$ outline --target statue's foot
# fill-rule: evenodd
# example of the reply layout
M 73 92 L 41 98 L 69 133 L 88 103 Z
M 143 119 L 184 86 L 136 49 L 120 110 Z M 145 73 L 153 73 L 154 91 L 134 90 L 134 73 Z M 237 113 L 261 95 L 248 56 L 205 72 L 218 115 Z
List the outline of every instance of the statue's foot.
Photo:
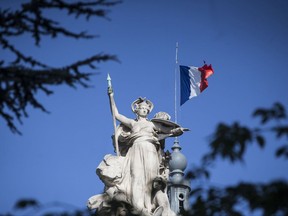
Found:
M 93 209 L 97 209 L 100 205 L 102 205 L 108 201 L 109 201 L 109 197 L 105 194 L 98 194 L 93 196 L 88 199 L 87 204 L 88 209 L 93 210 Z

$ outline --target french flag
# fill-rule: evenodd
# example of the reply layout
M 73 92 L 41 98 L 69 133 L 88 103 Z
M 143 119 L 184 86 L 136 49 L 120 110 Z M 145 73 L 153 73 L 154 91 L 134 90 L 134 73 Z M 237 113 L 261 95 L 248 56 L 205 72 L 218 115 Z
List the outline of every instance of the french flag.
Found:
M 181 97 L 180 98 L 180 106 L 182 105 L 188 100 L 199 95 L 202 92 L 208 87 L 208 82 L 207 78 L 213 74 L 214 72 L 212 66 L 213 65 L 208 65 L 204 64 L 202 67 L 186 66 L 180 65 L 180 83 L 181 87 L 180 92 Z

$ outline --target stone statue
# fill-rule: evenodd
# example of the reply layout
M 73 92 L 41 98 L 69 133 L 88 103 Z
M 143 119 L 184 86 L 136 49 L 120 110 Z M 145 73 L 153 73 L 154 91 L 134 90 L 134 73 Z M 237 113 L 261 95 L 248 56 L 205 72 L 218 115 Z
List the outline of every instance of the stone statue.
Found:
M 148 216 L 153 215 L 153 206 L 152 202 L 153 196 L 152 184 L 156 177 L 162 175 L 164 179 L 168 176 L 165 172 L 165 162 L 166 158 L 164 152 L 165 145 L 164 141 L 166 137 L 179 136 L 188 129 L 181 127 L 175 123 L 170 121 L 170 116 L 164 112 L 157 113 L 151 121 L 147 119 L 148 114 L 153 110 L 153 103 L 147 99 L 143 98 L 139 98 L 133 102 L 131 106 L 132 110 L 136 115 L 135 119 L 129 118 L 119 113 L 114 99 L 114 95 L 111 84 L 108 88 L 108 93 L 110 101 L 110 105 L 113 116 L 121 123 L 116 129 L 113 140 L 117 152 L 117 156 L 110 154 L 106 155 L 103 160 L 97 168 L 96 172 L 105 185 L 104 194 L 96 195 L 92 197 L 88 200 L 88 207 L 91 209 L 111 208 L 110 201 L 117 202 L 126 203 L 130 208 L 129 212 L 133 215 Z M 165 202 L 168 200 L 166 193 L 161 195 L 163 198 L 166 194 Z M 155 198 L 159 204 L 161 198 Z M 169 204 L 165 203 L 165 208 L 169 208 Z M 168 214 L 156 214 L 159 215 L 168 216 Z

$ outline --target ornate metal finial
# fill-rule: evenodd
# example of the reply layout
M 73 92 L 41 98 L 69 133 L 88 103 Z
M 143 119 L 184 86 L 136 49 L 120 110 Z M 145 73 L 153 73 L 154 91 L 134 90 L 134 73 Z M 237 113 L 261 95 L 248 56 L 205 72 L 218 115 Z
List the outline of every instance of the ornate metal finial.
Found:
M 170 183 L 168 188 L 168 192 L 169 196 L 171 209 L 178 215 L 181 215 L 182 210 L 189 210 L 190 207 L 189 196 L 191 190 L 190 185 L 190 181 L 185 179 L 184 175 L 184 171 L 187 165 L 187 161 L 185 155 L 182 154 L 180 150 L 181 150 L 181 146 L 179 145 L 179 141 L 175 138 L 174 144 L 172 148 L 173 151 L 171 155 L 171 160 L 169 161 L 170 177 L 169 181 Z

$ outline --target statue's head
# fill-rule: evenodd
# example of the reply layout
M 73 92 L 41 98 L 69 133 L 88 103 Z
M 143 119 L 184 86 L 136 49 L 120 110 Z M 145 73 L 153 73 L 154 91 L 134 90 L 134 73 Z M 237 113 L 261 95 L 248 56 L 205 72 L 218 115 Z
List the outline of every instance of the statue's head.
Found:
M 154 106 L 153 103 L 145 98 L 140 97 L 131 104 L 132 111 L 137 114 L 139 109 L 142 108 L 148 109 L 147 110 L 147 114 L 149 114 L 152 110 Z
M 166 187 L 166 181 L 163 177 L 159 175 L 160 176 L 155 177 L 153 181 L 153 188 L 157 190 L 162 190 L 164 193 L 164 191 Z

